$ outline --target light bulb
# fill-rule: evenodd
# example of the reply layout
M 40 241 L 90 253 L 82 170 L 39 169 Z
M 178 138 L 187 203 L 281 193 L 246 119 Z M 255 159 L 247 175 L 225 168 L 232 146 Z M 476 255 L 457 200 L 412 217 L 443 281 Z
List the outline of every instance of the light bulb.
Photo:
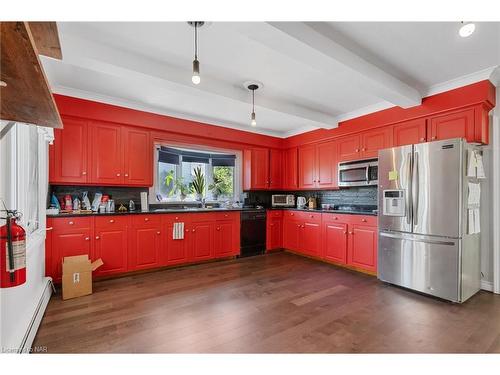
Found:
M 193 71 L 192 80 L 193 84 L 199 84 L 201 80 L 199 73 L 199 62 L 196 58 L 193 62 Z
M 252 112 L 251 119 L 251 126 L 254 127 L 257 125 L 256 119 L 255 112 Z
M 459 30 L 459 35 L 464 38 L 465 38 L 471 35 L 475 30 L 475 24 L 473 23 L 466 23 L 462 25 Z
M 193 73 L 192 78 L 192 83 L 197 85 L 199 84 L 201 80 L 200 76 L 196 73 Z

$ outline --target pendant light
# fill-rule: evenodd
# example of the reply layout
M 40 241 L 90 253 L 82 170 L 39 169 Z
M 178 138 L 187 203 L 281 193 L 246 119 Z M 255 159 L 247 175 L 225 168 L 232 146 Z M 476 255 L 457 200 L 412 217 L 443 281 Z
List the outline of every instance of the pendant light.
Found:
M 258 124 L 256 123 L 255 104 L 255 90 L 256 90 L 260 87 L 256 84 L 250 84 L 249 86 L 248 84 L 248 89 L 252 91 L 252 105 L 251 122 L 251 126 L 254 127 Z
M 459 30 L 459 35 L 463 38 L 469 37 L 475 30 L 475 24 L 471 22 L 464 23 L 462 20 L 461 25 L 461 26 Z
M 199 84 L 201 80 L 200 75 L 200 68 L 199 70 L 200 65 L 198 59 L 198 28 L 203 26 L 205 22 L 201 21 L 189 21 L 188 24 L 194 28 L 194 57 L 193 64 L 192 83 L 197 85 Z

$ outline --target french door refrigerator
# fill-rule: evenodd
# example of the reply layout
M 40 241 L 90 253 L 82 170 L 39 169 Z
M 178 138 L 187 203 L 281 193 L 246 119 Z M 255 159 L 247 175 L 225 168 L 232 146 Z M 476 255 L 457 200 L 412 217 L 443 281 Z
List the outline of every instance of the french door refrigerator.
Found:
M 467 234 L 468 207 L 467 202 L 468 187 L 467 166 L 468 151 L 476 148 L 461 139 L 452 139 L 379 150 L 379 165 L 378 274 L 380 280 L 455 302 L 464 302 L 480 289 L 480 234 Z

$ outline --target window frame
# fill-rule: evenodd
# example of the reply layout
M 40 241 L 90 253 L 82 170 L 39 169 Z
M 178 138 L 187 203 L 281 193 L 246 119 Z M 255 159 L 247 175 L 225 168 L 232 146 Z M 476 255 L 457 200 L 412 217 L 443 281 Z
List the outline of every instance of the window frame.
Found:
M 200 145 L 185 145 L 165 143 L 154 143 L 153 148 L 154 159 L 153 168 L 153 184 L 149 189 L 149 204 L 162 205 L 190 205 L 199 203 L 199 201 L 187 199 L 183 201 L 179 199 L 175 199 L 159 202 L 156 198 L 158 182 L 158 150 L 161 146 L 165 147 L 186 149 L 199 152 L 207 153 L 212 152 L 228 154 L 233 154 L 236 156 L 234 169 L 233 172 L 233 194 L 232 198 L 215 200 L 206 198 L 205 203 L 221 203 L 229 201 L 239 201 L 242 193 L 242 159 L 243 155 L 240 150 L 224 149 Z M 213 178 L 213 171 L 212 160 L 210 160 L 208 171 L 205 176 L 207 183 L 206 187 L 208 196 L 208 186 Z M 182 174 L 182 160 L 180 164 L 176 166 L 176 175 Z

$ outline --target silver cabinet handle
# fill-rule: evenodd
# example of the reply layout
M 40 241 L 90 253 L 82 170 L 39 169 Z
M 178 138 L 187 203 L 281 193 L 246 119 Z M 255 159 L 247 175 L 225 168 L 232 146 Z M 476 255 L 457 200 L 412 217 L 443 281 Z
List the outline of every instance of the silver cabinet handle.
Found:
M 109 221 L 110 223 L 114 223 L 114 219 L 110 219 Z
M 407 224 L 411 225 L 412 215 L 412 210 L 410 206 L 410 201 L 412 193 L 412 187 L 410 183 L 409 182 L 411 177 L 412 159 L 412 154 L 408 153 L 407 157 L 406 176 L 406 180 L 408 185 L 406 188 L 406 192 L 405 203 L 407 212 L 406 217 Z
M 412 182 L 412 198 L 413 214 L 412 212 L 414 226 L 418 225 L 418 210 L 419 196 L 418 198 L 419 192 L 419 167 L 418 165 L 419 161 L 419 157 L 418 152 L 415 152 L 414 155 L 413 169 Z
M 119 173 L 117 173 L 116 176 L 118 177 L 122 174 Z
M 127 172 L 124 176 L 127 177 L 129 176 Z
M 98 240 L 101 238 L 98 236 L 96 236 L 95 239 Z
M 149 221 L 149 218 L 145 218 L 144 221 Z
M 69 221 L 68 225 L 69 224 L 70 225 L 74 225 L 74 222 L 73 221 Z
M 162 233 L 159 231 L 157 231 L 157 235 L 160 235 Z
M 367 222 L 367 219 L 363 219 L 365 218 L 361 219 L 362 222 Z
M 85 237 L 85 241 L 89 241 L 90 238 L 89 237 Z
M 53 227 L 48 227 L 47 226 L 46 231 L 52 231 L 53 229 Z
M 192 232 L 195 232 L 195 229 L 192 229 Z
M 87 173 L 88 172 L 84 171 L 83 170 L 82 175 L 86 175 Z

